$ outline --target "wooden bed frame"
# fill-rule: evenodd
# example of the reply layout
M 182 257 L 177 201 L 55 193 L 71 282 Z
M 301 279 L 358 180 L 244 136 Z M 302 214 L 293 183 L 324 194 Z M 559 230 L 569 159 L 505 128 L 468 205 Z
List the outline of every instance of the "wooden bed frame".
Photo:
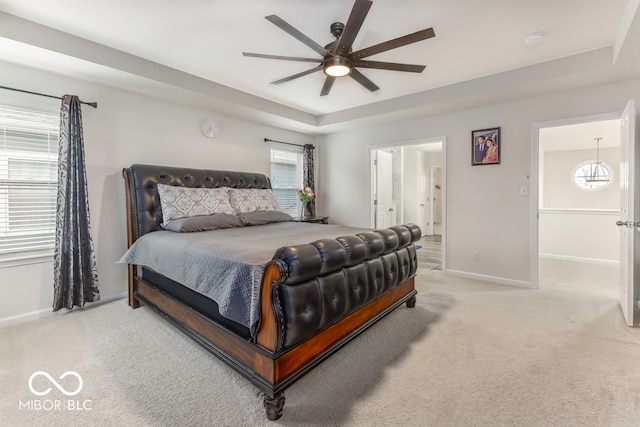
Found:
M 395 250 L 389 259 L 409 260 L 406 269 L 384 273 L 395 274 L 404 279 L 353 311 L 292 345 L 283 345 L 283 334 L 289 317 L 283 304 L 283 290 L 291 276 L 291 262 L 286 256 L 271 261 L 266 267 L 260 292 L 260 319 L 258 327 L 252 339 L 240 336 L 199 310 L 195 309 L 143 277 L 140 266 L 128 265 L 129 306 L 136 309 L 142 303 L 160 314 L 199 344 L 246 378 L 264 393 L 264 405 L 268 419 L 276 420 L 281 417 L 285 401 L 284 393 L 286 389 L 376 322 L 404 303 L 409 307 L 415 307 L 416 297 L 414 279 L 417 263 L 413 242 L 420 237 L 420 229 L 413 225 L 407 225 L 410 242 L 396 251 L 407 251 L 396 256 Z M 134 165 L 123 170 L 126 192 L 127 241 L 129 247 L 144 233 L 160 229 L 161 211 L 156 187 L 157 183 L 195 187 L 205 186 L 209 187 L 270 188 L 270 181 L 262 175 L 233 172 L 189 169 L 144 165 Z

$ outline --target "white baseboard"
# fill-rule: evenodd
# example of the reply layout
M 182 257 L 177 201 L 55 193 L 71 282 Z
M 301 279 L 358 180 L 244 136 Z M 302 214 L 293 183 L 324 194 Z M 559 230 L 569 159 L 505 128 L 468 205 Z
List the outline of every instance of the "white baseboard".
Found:
M 460 277 L 487 282 L 499 284 L 519 287 L 524 288 L 535 288 L 530 282 L 522 281 L 498 277 L 460 271 L 454 270 L 446 270 L 445 274 Z
M 619 260 L 611 260 L 599 259 L 580 257 L 561 255 L 552 254 L 544 253 L 540 253 L 539 256 L 543 258 L 561 260 L 578 262 L 591 263 L 604 264 L 611 265 L 615 265 L 619 264 Z
M 48 318 L 57 315 L 64 314 L 68 311 L 60 312 L 53 312 L 51 308 L 47 308 L 45 309 L 39 310 L 10 317 L 0 319 L 0 329 L 36 320 Z M 128 296 L 127 290 L 119 293 L 114 294 L 101 298 L 101 300 L 81 308 L 74 308 L 74 310 L 78 310 L 88 309 L 106 303 L 125 298 Z

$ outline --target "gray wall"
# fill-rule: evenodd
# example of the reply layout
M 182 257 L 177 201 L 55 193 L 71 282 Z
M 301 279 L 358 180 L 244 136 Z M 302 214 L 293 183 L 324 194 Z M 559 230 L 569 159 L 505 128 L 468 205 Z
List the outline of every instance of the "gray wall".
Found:
M 313 137 L 229 117 L 213 112 L 172 103 L 96 84 L 84 82 L 11 64 L 0 62 L 3 85 L 51 94 L 75 94 L 85 101 L 98 101 L 98 110 L 83 106 L 83 118 L 87 173 L 93 236 L 96 247 L 101 296 L 105 298 L 122 295 L 126 289 L 126 267 L 116 263 L 126 249 L 124 185 L 121 173 L 123 167 L 139 163 L 231 170 L 252 171 L 270 174 L 270 146 L 263 141 L 264 137 L 304 144 L 315 142 Z M 52 262 L 46 262 L 12 267 L 0 266 L 0 326 L 50 314 L 53 296 Z M 207 118 L 217 119 L 222 129 L 220 136 L 213 139 L 206 138 L 200 131 L 201 121 Z M 0 91 L 0 102 L 20 101 L 14 92 Z
M 320 199 L 325 201 L 324 209 L 336 222 L 356 226 L 369 226 L 369 179 L 368 150 L 370 146 L 403 141 L 412 141 L 446 135 L 446 256 L 448 272 L 522 286 L 531 286 L 531 195 L 520 196 L 520 187 L 530 188 L 532 129 L 534 123 L 622 111 L 629 99 L 640 99 L 640 80 L 629 81 L 563 92 L 496 105 L 386 124 L 333 134 L 321 138 L 322 151 L 320 160 L 321 188 Z M 470 166 L 471 131 L 495 126 L 502 127 L 501 165 Z M 472 260 L 473 251 L 479 252 L 479 260 Z

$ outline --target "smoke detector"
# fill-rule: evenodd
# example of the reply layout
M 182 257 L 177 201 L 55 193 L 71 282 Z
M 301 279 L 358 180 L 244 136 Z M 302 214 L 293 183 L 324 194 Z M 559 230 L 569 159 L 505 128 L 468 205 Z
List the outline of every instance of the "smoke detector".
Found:
M 536 44 L 540 42 L 543 38 L 543 33 L 539 32 L 537 32 L 528 35 L 524 37 L 523 41 L 526 46 L 531 46 Z

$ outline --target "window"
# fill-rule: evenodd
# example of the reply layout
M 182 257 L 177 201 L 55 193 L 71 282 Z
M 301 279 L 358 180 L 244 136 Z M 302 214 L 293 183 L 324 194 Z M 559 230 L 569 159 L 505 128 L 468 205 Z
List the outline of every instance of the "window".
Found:
M 57 113 L 37 111 L 0 105 L 0 261 L 40 257 L 52 254 L 54 245 L 57 189 L 57 157 L 59 117 Z
M 281 211 L 293 216 L 299 216 L 301 209 L 301 203 L 298 196 L 298 189 L 302 188 L 303 174 L 303 156 L 302 151 L 292 151 L 281 149 L 271 148 L 271 182 L 273 191 Z

